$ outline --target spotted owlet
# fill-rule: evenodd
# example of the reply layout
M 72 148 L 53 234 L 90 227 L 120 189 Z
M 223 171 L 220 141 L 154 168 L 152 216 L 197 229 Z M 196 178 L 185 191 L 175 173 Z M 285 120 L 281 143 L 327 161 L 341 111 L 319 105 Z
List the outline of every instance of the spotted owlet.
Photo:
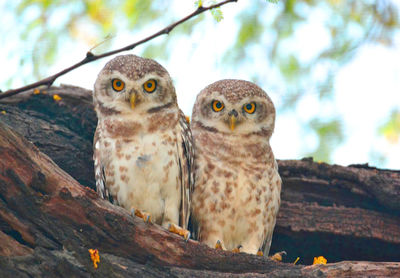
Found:
M 142 58 L 134 55 L 121 55 L 108 62 L 99 74 L 94 86 L 94 104 L 98 119 L 98 123 L 94 139 L 94 157 L 97 193 L 102 197 L 133 212 L 137 216 L 150 220 L 164 227 L 181 234 L 188 238 L 190 233 L 182 229 L 187 229 L 191 194 L 193 183 L 193 158 L 192 137 L 188 124 L 184 115 L 178 107 L 175 89 L 168 73 L 163 67 L 154 60 Z
M 191 126 L 196 150 L 195 161 L 196 186 L 193 194 L 192 211 L 193 222 L 198 239 L 212 247 L 246 252 L 260 255 L 269 253 L 273 232 L 280 203 L 281 179 L 278 173 L 278 167 L 271 149 L 269 141 L 274 129 L 275 115 L 275 109 L 271 100 L 263 90 L 253 83 L 241 80 L 221 80 L 208 86 L 200 92 L 194 105 Z

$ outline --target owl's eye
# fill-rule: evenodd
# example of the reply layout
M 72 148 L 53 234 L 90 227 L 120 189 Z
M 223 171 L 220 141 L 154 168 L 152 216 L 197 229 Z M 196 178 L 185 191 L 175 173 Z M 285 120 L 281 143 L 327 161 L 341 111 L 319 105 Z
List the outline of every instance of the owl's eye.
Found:
M 144 90 L 148 93 L 152 93 L 156 90 L 157 86 L 157 81 L 153 79 L 149 79 L 151 80 L 146 81 L 143 86 Z
M 212 107 L 213 111 L 217 112 L 221 112 L 219 111 L 223 110 L 224 106 L 225 105 L 221 102 L 217 100 L 214 100 L 212 103 Z
M 256 104 L 253 102 L 246 104 L 243 106 L 244 111 L 250 114 L 253 114 L 255 112 L 256 108 Z
M 125 87 L 125 84 L 122 80 L 118 79 L 112 79 L 112 86 L 113 90 L 117 91 L 118 92 L 122 91 Z

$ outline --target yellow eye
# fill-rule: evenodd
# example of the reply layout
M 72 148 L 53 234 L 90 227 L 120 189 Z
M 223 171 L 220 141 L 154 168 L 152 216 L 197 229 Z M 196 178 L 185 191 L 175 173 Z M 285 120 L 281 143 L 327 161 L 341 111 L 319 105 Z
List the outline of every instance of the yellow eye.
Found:
M 115 91 L 119 92 L 123 90 L 125 86 L 125 84 L 122 80 L 118 79 L 112 79 L 112 87 Z
M 214 100 L 212 103 L 212 109 L 216 112 L 221 112 L 219 111 L 223 110 L 224 106 L 225 105 L 221 102 L 217 100 Z
M 151 80 L 146 81 L 143 86 L 144 90 L 148 93 L 152 93 L 156 90 L 157 86 L 157 81 L 153 79 L 149 79 Z
M 253 114 L 255 112 L 256 108 L 256 104 L 253 102 L 251 103 L 245 104 L 243 107 L 244 111 L 250 114 Z

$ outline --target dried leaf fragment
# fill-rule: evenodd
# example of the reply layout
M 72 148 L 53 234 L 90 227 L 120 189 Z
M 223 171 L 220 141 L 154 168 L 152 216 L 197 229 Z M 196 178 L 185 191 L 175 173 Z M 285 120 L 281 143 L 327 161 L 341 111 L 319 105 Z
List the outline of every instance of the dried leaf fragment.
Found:
M 60 101 L 62 99 L 59 95 L 55 94 L 54 93 L 53 98 L 55 101 Z
M 99 253 L 97 249 L 89 249 L 90 257 L 93 263 L 94 267 L 94 268 L 98 268 L 98 264 L 100 261 Z
M 282 262 L 283 258 L 283 255 L 287 255 L 286 251 L 280 251 L 269 257 L 271 259 L 278 262 Z
M 318 256 L 320 257 L 314 257 L 313 265 L 318 264 L 325 264 L 327 263 L 327 259 L 326 259 L 322 256 Z

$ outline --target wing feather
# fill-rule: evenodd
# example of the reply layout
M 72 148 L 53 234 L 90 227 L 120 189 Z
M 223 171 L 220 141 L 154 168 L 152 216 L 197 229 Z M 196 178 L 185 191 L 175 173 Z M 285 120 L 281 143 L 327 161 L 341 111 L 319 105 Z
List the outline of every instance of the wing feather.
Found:
M 180 111 L 179 120 L 179 125 L 181 137 L 181 141 L 178 145 L 178 151 L 180 170 L 181 200 L 179 225 L 186 229 L 188 225 L 190 213 L 191 198 L 194 187 L 194 151 L 192 134 L 190 128 L 189 123 L 186 118 L 182 111 Z
M 280 203 L 280 196 L 282 180 L 281 179 L 278 172 L 278 165 L 275 159 L 274 166 L 274 170 L 279 181 L 279 187 L 276 193 L 274 192 L 271 193 L 273 194 L 277 194 L 276 198 L 279 200 L 278 203 L 278 207 L 276 212 L 274 216 L 273 214 L 273 221 L 272 225 L 265 236 L 261 249 L 263 251 L 264 255 L 264 256 L 268 256 L 270 250 L 270 246 L 271 246 L 274 229 L 276 223 L 276 219 Z
M 102 162 L 100 154 L 100 145 L 101 135 L 99 130 L 99 126 L 97 126 L 94 136 L 93 149 L 93 155 L 95 172 L 96 186 L 96 190 L 100 197 L 104 199 L 108 200 L 113 203 L 115 203 L 115 201 L 112 197 L 107 188 L 106 183 L 105 168 Z

